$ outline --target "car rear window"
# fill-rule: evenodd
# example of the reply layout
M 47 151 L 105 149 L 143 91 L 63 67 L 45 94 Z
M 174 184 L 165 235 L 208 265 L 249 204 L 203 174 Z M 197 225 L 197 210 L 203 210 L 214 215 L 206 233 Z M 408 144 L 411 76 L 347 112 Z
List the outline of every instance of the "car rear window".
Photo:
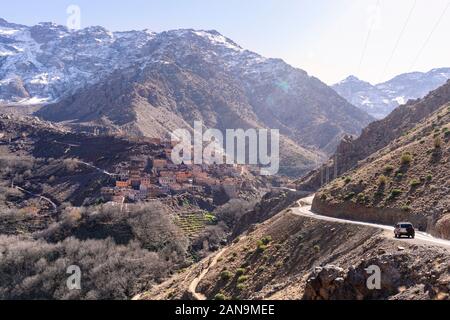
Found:
M 413 226 L 409 224 L 408 224 L 404 224 L 399 227 L 404 228 L 409 228 Z

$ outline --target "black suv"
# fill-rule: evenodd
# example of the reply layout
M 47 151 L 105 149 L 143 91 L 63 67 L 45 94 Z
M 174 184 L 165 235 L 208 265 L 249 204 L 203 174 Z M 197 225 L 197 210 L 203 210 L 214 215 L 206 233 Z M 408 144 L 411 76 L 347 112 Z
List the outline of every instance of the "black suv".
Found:
M 394 233 L 396 238 L 401 238 L 402 236 L 406 236 L 410 238 L 415 238 L 415 229 L 412 223 L 406 222 L 400 222 L 402 223 L 398 223 L 395 227 Z

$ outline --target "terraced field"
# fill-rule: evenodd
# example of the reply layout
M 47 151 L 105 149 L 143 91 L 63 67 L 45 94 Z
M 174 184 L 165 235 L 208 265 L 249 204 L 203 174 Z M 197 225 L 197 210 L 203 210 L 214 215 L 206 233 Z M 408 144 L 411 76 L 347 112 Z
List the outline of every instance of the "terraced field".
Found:
M 190 238 L 192 238 L 199 234 L 208 224 L 211 224 L 212 216 L 211 216 L 204 212 L 198 212 L 196 213 L 184 214 L 180 214 L 175 217 L 175 224 Z

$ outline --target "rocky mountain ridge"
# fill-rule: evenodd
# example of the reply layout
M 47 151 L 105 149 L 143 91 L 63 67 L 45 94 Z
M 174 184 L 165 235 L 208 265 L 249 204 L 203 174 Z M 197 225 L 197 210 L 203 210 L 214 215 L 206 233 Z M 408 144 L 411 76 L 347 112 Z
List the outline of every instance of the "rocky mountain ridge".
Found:
M 378 119 L 384 118 L 397 107 L 408 102 L 408 100 L 412 100 L 425 97 L 431 91 L 443 85 L 450 77 L 450 68 L 438 68 L 425 72 L 416 72 L 401 74 L 388 81 L 374 85 L 361 80 L 354 76 L 351 76 L 332 86 L 336 91 L 354 105 L 366 111 L 371 115 Z
M 322 82 L 300 69 L 294 68 L 279 59 L 269 59 L 244 49 L 216 31 L 187 30 L 175 30 L 158 33 L 144 31 L 110 32 L 100 27 L 91 27 L 71 33 L 64 27 L 49 23 L 43 23 L 33 27 L 11 24 L 3 21 L 0 27 L 2 60 L 0 71 L 3 79 L 0 85 L 0 98 L 6 103 L 26 104 L 39 102 L 48 104 L 36 115 L 51 121 L 105 125 L 131 135 L 160 137 L 180 128 L 192 129 L 194 120 L 201 121 L 209 128 L 228 129 L 270 128 L 279 129 L 283 137 L 284 173 L 301 175 L 314 168 L 328 154 L 332 154 L 344 134 L 357 135 L 374 119 L 347 102 Z

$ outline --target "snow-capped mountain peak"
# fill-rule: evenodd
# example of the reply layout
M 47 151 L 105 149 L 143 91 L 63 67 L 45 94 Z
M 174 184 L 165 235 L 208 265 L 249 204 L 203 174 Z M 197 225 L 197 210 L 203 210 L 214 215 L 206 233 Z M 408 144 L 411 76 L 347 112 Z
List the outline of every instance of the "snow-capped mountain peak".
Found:
M 265 58 L 245 50 L 231 40 L 214 30 L 209 31 L 201 30 L 183 29 L 156 33 L 148 30 L 138 31 L 112 32 L 102 27 L 94 26 L 76 31 L 69 31 L 66 27 L 49 22 L 43 22 L 31 27 L 10 23 L 0 18 L 0 103 L 17 104 L 28 104 L 38 102 L 54 102 L 85 86 L 99 81 L 118 69 L 124 69 L 133 65 L 144 66 L 155 61 L 168 62 L 168 54 L 188 55 L 191 49 L 198 46 L 204 54 L 204 59 L 213 61 L 217 56 L 226 57 L 226 61 L 222 61 L 225 67 L 231 68 L 244 64 L 252 64 L 266 62 Z
M 435 68 L 428 72 L 412 72 L 399 75 L 386 82 L 375 85 L 363 81 L 354 76 L 349 77 L 333 86 L 334 90 L 354 105 L 366 111 L 373 116 L 380 119 L 385 117 L 397 107 L 411 100 L 425 97 L 430 91 L 434 90 L 447 82 L 450 77 L 450 68 Z

